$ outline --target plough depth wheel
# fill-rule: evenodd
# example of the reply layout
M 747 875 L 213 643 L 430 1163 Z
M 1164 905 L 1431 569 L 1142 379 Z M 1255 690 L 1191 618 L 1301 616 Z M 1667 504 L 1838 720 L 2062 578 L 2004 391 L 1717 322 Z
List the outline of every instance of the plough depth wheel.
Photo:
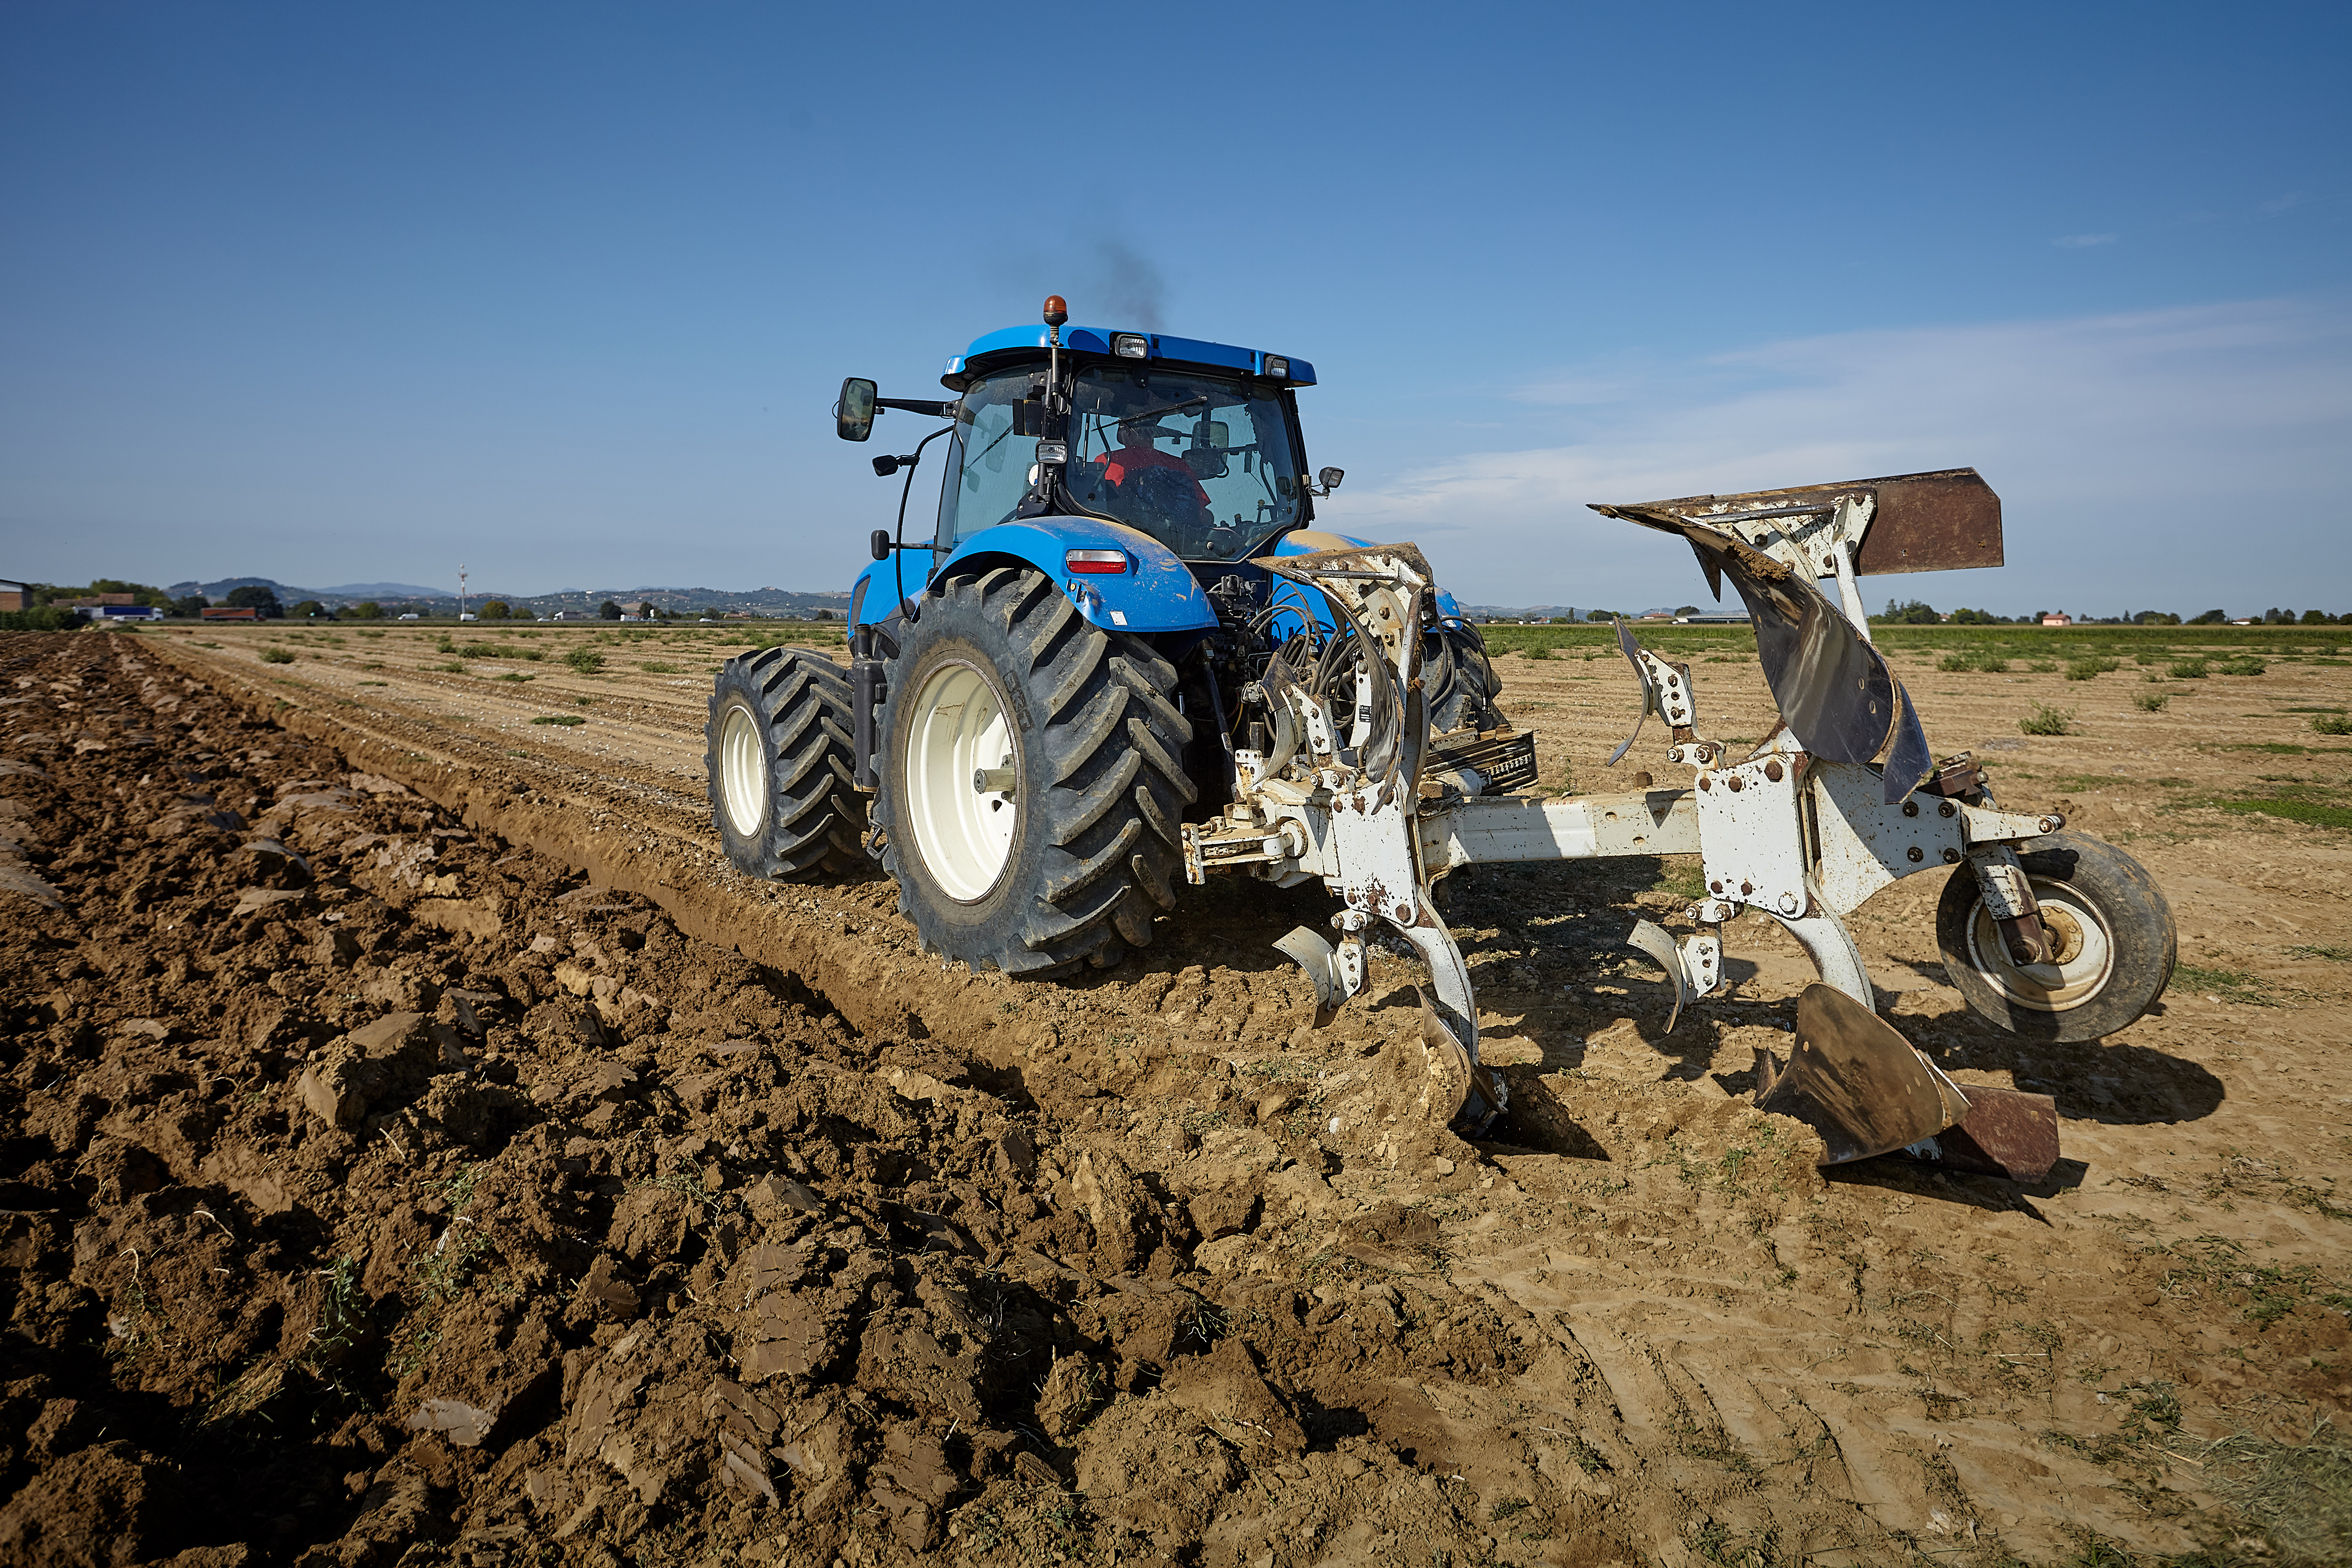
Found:
M 2177 958 L 2177 937 L 2169 907 L 2143 868 L 2128 855 L 2095 838 L 2063 831 L 2020 846 L 2020 857 L 2054 951 L 2049 964 L 2021 964 L 2010 954 L 1970 868 L 1962 865 L 1946 883 L 1937 911 L 1937 941 L 1951 981 L 1973 1012 L 2021 1037 L 2063 1042 L 2097 1039 L 2118 1031 L 2141 1016 L 2167 987 Z

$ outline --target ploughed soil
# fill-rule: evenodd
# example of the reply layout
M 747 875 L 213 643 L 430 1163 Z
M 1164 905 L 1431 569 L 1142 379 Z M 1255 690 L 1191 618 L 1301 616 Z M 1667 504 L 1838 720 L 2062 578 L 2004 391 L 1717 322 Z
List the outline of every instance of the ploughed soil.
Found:
M 2195 981 L 2109 1041 L 2025 1047 L 1969 1016 L 1942 978 L 1931 923 L 1940 872 L 1890 888 L 1855 922 L 1890 1016 L 1958 1077 L 2056 1095 L 2068 1160 L 2033 1189 L 1886 1159 L 1822 1173 L 1810 1133 L 1746 1107 L 1757 1050 L 1784 1047 L 1803 960 L 1757 921 L 1729 932 L 1731 989 L 1665 1033 L 1664 986 L 1621 941 L 1637 913 L 1669 921 L 1697 890 L 1690 866 L 1653 860 L 1465 872 L 1450 900 L 1515 1109 L 1492 1142 L 1463 1144 L 1432 1119 L 1410 959 L 1382 952 L 1370 993 L 1318 1033 L 1304 983 L 1267 944 L 1329 902 L 1242 882 L 1192 890 L 1153 949 L 1071 984 L 1017 984 L 919 952 L 887 881 L 753 885 L 725 866 L 699 798 L 701 694 L 720 644 L 509 637 L 497 656 L 443 651 L 430 630 L 368 640 L 205 630 L 208 639 L 92 633 L 0 637 L 0 982 L 7 1093 L 0 1099 L 0 1561 L 15 1563 L 1030 1563 L 1717 1564 L 2343 1560 L 2347 1270 L 2347 833 L 2210 805 L 2258 764 L 2309 795 L 2345 770 L 2287 710 L 2344 700 L 2336 665 L 2296 666 L 2147 715 L 2111 690 L 1905 669 L 1944 749 L 2014 737 L 2026 693 L 2074 700 L 2085 732 L 1989 754 L 2006 805 L 2057 807 L 2143 856 L 2171 896 Z M 1543 734 L 1546 784 L 1610 787 L 1596 767 L 1632 705 L 1609 663 L 1508 658 L 1507 708 Z M 1714 732 L 1762 733 L 1753 664 L 1699 667 Z

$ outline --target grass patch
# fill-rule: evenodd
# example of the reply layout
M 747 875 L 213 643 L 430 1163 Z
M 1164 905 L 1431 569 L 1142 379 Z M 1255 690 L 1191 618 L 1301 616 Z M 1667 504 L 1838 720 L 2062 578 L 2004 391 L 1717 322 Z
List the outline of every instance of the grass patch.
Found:
M 2290 957 L 2307 959 L 2322 959 L 2337 962 L 2352 962 L 2352 948 L 2332 945 L 2306 945 L 2291 946 L 2287 951 Z
M 2279 1005 L 2256 977 L 2243 971 L 2178 963 L 2166 990 L 2193 994 L 2215 996 L 2226 1002 L 2263 1006 Z
M 460 658 L 470 660 L 520 658 L 520 650 L 490 643 L 474 642 L 466 644 L 455 650 Z
M 535 725 L 554 725 L 575 727 L 587 722 L 583 716 L 572 714 L 536 716 L 529 721 Z
M 582 674 L 595 674 L 604 667 L 605 656 L 602 653 L 587 647 L 572 649 L 565 657 L 565 662 Z
M 528 682 L 535 679 L 535 676 L 516 672 L 509 672 L 499 675 L 496 679 L 500 681 L 513 683 Z
M 677 673 L 678 666 L 669 662 L 656 660 L 642 661 L 640 668 L 644 672 L 665 675 Z
M 365 687 L 388 687 L 389 682 L 380 679 L 362 679 L 356 682 L 356 685 Z
M 2045 703 L 2036 702 L 2032 713 L 2019 720 L 2021 732 L 2035 736 L 2061 736 L 2070 733 L 2074 717 L 2073 710 L 2058 709 Z
M 2241 657 L 2221 661 L 2212 666 L 2216 673 L 2236 676 L 2259 676 L 2264 672 L 2266 666 L 2263 659 L 2250 657 Z
M 284 665 L 295 662 L 296 656 L 289 650 L 279 647 L 265 647 L 258 656 L 263 663 L 277 665 Z
M 2066 666 L 2065 678 L 2070 680 L 2087 680 L 2105 673 L 2113 672 L 2120 668 L 2119 660 L 2112 658 L 2101 657 L 2074 660 Z
M 1657 879 L 1653 883 L 1650 890 L 1666 893 L 1684 900 L 1696 900 L 1706 894 L 1703 865 L 1696 857 L 1682 861 L 1669 860 Z
M 2180 679 L 2206 679 L 2210 673 L 2209 661 L 2202 658 L 2173 660 L 2168 667 L 2168 672 L 2171 678 Z
M 2164 710 L 2169 703 L 2170 693 L 2138 693 L 2133 697 L 2134 707 L 2143 711 L 2157 712 Z
M 2316 1563 L 2352 1561 L 2352 1450 L 2323 1418 L 2301 1444 L 2282 1444 L 2244 1433 L 2207 1445 L 2175 1442 L 2174 1447 L 2200 1465 L 2213 1493 L 2258 1530 L 2284 1562 Z
M 2337 736 L 2352 735 L 2352 718 L 2340 713 L 2316 715 L 2310 719 L 2309 725 L 2314 731 L 2324 735 Z
M 2326 802 L 2283 798 L 2257 798 L 2221 803 L 2222 809 L 2242 814 L 2258 814 L 2309 825 L 2333 828 L 2352 828 L 2352 808 Z
M 2050 673 L 2059 669 L 2059 665 L 2053 660 L 2041 659 L 2029 662 L 2028 668 L 2034 673 Z

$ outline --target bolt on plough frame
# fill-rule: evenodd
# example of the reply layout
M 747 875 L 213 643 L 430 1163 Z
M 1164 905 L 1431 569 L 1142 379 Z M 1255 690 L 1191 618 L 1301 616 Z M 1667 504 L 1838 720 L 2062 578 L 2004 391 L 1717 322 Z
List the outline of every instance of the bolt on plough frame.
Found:
M 2003 812 L 1969 754 L 1935 759 L 1907 694 L 1869 640 L 1856 574 L 2000 563 L 2000 502 L 1973 468 L 1595 509 L 1687 540 L 1717 593 L 1727 576 L 1752 614 L 1762 668 L 1781 715 L 1771 734 L 1742 758 L 1699 732 L 1690 670 L 1642 647 L 1621 621 L 1616 635 L 1639 686 L 1641 711 L 1612 767 L 1654 713 L 1671 731 L 1664 760 L 1691 769 L 1690 786 L 1554 798 L 1496 792 L 1496 785 L 1533 782 L 1531 735 L 1431 736 L 1422 699 L 1421 664 L 1434 578 L 1412 544 L 1335 549 L 1255 563 L 1328 607 L 1333 639 L 1362 647 L 1353 712 L 1277 658 L 1250 699 L 1273 715 L 1269 750 L 1235 749 L 1234 801 L 1216 818 L 1183 828 L 1187 879 L 1234 871 L 1290 885 L 1318 878 L 1340 899 L 1337 945 L 1302 926 L 1276 944 L 1308 973 L 1321 1023 L 1366 984 L 1366 933 L 1385 925 L 1413 945 L 1431 969 L 1423 1034 L 1470 1084 L 1454 1124 L 1475 1137 L 1507 1109 L 1505 1081 L 1479 1065 L 1476 1005 L 1465 959 L 1431 896 L 1436 880 L 1465 865 L 1680 854 L 1701 857 L 1706 895 L 1684 911 L 1696 931 L 1678 941 L 1645 919 L 1628 940 L 1664 967 L 1675 991 L 1670 1033 L 1686 1005 L 1723 986 L 1723 925 L 1749 909 L 1782 924 L 1811 959 L 1821 978 L 1802 994 L 1790 1061 L 1759 1064 L 1758 1108 L 1798 1116 L 1823 1136 L 1826 1164 L 1902 1150 L 1958 1168 L 2039 1181 L 2057 1159 L 2056 1111 L 2050 1097 L 1956 1084 L 1878 1016 L 1862 956 L 1843 918 L 1884 886 L 1930 868 L 1967 867 L 1984 967 L 2006 976 L 2018 1006 L 2049 1011 L 2112 980 L 2126 921 L 2160 923 L 2164 976 L 2170 971 L 2169 915 L 2149 884 L 2152 910 L 2044 910 L 2016 847 L 2059 832 L 2059 816 Z M 1815 580 L 1834 579 L 1838 604 Z

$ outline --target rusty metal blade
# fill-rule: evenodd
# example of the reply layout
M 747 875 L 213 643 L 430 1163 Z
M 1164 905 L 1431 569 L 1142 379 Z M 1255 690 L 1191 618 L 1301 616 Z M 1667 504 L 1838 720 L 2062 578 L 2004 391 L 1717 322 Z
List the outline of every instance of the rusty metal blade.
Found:
M 1787 1065 L 1755 1100 L 1758 1110 L 1791 1116 L 1815 1130 L 1824 1141 L 1823 1165 L 1843 1163 L 1905 1148 L 1944 1131 L 1958 1108 L 1948 1103 L 1941 1078 L 1900 1034 L 1871 1010 L 1833 987 L 1816 981 L 1800 996 L 1796 1041 Z
M 1905 1150 L 1911 1157 L 1954 1171 L 1999 1176 L 2030 1184 L 2043 1180 L 2059 1159 L 2059 1124 L 2053 1099 L 2050 1096 L 1985 1086 L 1960 1086 L 1969 1109 L 1963 1121 Z

